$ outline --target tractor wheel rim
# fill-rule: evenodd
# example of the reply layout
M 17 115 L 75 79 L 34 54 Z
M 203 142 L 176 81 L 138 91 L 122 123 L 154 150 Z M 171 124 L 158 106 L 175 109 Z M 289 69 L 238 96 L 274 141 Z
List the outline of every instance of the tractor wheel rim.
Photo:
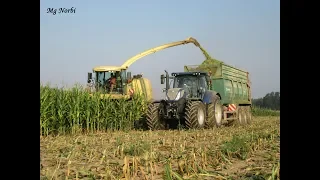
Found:
M 199 108 L 198 110 L 197 117 L 199 125 L 203 125 L 204 123 L 204 112 L 202 108 Z
M 215 118 L 217 123 L 220 124 L 222 121 L 222 108 L 220 104 L 216 104 L 215 107 Z

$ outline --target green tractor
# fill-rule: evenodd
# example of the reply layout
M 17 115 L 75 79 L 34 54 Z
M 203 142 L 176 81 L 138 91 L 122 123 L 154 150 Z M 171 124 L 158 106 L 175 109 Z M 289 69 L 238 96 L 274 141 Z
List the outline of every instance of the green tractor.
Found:
M 211 84 L 210 78 L 206 72 L 182 72 L 172 73 L 172 77 L 169 77 L 169 73 L 165 70 L 166 76 L 161 74 L 161 84 L 166 84 L 166 88 L 162 90 L 165 94 L 165 98 L 159 101 L 155 101 L 149 105 L 147 113 L 147 125 L 150 130 L 156 130 L 165 129 L 171 126 L 182 125 L 190 129 L 209 128 L 216 126 L 221 126 L 223 113 L 222 105 L 220 101 L 220 96 L 217 92 L 210 90 Z M 169 83 L 169 79 L 173 79 L 173 87 L 171 88 Z

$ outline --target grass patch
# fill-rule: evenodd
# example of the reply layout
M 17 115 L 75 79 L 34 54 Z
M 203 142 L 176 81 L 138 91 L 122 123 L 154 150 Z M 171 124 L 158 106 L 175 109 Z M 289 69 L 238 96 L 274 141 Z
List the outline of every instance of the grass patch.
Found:
M 255 116 L 280 116 L 280 111 L 273 110 L 264 108 L 257 107 L 253 106 L 252 109 L 252 115 Z
M 234 136 L 233 137 L 231 141 L 228 141 L 223 144 L 222 145 L 221 149 L 224 154 L 230 157 L 235 157 L 243 160 L 246 159 L 248 152 L 249 154 L 250 148 L 248 143 L 248 139 L 244 137 Z
M 150 146 L 149 142 L 141 141 L 138 142 L 133 144 L 128 144 L 124 150 L 124 154 L 126 155 L 135 156 L 139 156 L 145 153 L 145 152 L 149 152 L 151 149 L 151 144 Z

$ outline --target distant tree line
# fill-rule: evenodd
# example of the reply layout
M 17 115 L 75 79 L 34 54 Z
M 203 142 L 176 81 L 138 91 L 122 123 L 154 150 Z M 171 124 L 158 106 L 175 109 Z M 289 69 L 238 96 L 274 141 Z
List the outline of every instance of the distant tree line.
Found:
M 252 104 L 257 107 L 270 109 L 275 110 L 280 110 L 280 92 L 273 92 L 266 94 L 263 98 L 253 99 L 252 100 Z

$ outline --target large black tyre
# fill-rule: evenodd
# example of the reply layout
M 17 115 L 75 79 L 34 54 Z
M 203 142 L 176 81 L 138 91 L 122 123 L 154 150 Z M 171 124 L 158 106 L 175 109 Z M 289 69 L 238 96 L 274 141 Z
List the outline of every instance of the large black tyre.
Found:
M 247 120 L 247 124 L 251 124 L 252 120 L 252 115 L 251 106 L 246 106 Z
M 242 106 L 239 106 L 238 109 L 238 120 L 239 124 L 244 126 L 245 125 L 247 124 L 247 120 L 246 107 Z
M 208 128 L 213 128 L 215 124 L 214 115 L 214 104 L 212 103 L 210 104 L 208 104 L 207 109 L 207 118 L 205 122 L 205 127 Z
M 212 97 L 212 103 L 208 105 L 207 114 L 207 118 L 205 123 L 205 127 L 208 128 L 212 128 L 215 124 L 217 127 L 221 127 L 222 124 L 223 110 L 220 100 L 220 97 L 216 95 Z
M 198 101 L 191 101 L 187 102 L 185 110 L 185 116 L 184 116 L 186 127 L 190 129 L 197 129 L 204 128 L 205 124 L 205 118 L 206 120 L 205 111 L 205 106 L 202 102 Z
M 159 103 L 152 103 L 154 104 L 150 104 L 148 107 L 146 118 L 148 129 L 153 130 L 158 130 L 165 129 L 165 124 L 161 119 L 159 115 Z

